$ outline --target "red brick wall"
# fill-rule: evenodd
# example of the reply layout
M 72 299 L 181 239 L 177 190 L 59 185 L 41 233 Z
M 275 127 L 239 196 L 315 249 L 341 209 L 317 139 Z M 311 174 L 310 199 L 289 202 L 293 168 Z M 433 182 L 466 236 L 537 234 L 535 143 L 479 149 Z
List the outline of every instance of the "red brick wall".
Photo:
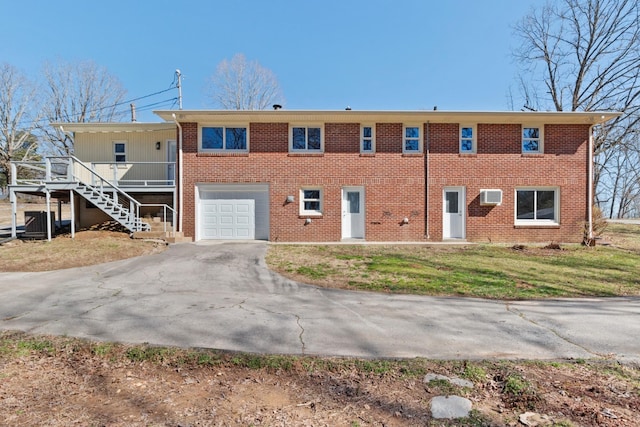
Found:
M 521 124 L 478 124 L 477 129 L 477 155 L 458 155 L 458 124 L 430 124 L 431 145 L 429 190 L 430 218 L 429 225 L 430 237 L 435 240 L 442 240 L 442 199 L 445 186 L 466 186 L 466 238 L 471 241 L 516 242 L 581 242 L 584 223 L 587 217 L 587 187 L 588 125 L 545 125 L 544 130 L 544 155 L 521 155 Z M 526 227 L 514 225 L 516 187 L 550 186 L 558 187 L 560 192 L 560 227 Z M 480 206 L 480 189 L 502 189 L 503 199 L 501 206 Z
M 429 167 L 429 216 L 425 217 L 425 156 L 402 155 L 402 123 L 377 123 L 376 128 L 376 154 L 372 155 L 359 155 L 360 123 L 326 123 L 324 129 L 325 150 L 323 155 L 288 154 L 288 123 L 251 123 L 250 128 L 250 153 L 242 155 L 202 155 L 197 153 L 197 123 L 182 123 L 184 143 L 184 235 L 195 236 L 195 184 L 200 183 L 268 183 L 270 187 L 270 239 L 274 241 L 339 241 L 341 237 L 341 189 L 345 186 L 365 186 L 365 238 L 369 241 L 425 241 L 427 230 L 431 241 L 442 240 L 442 199 L 444 186 L 465 186 L 467 207 L 466 238 L 471 241 L 579 241 L 582 236 L 582 225 L 586 215 L 588 126 L 569 126 L 549 125 L 545 126 L 544 155 L 523 156 L 520 151 L 520 124 L 478 124 L 478 155 L 458 155 L 458 124 L 424 124 L 425 143 L 430 146 Z M 561 226 L 554 228 L 514 228 L 514 193 L 516 186 L 560 186 L 561 198 Z M 299 216 L 300 187 L 318 186 L 323 188 L 323 215 L 305 226 L 305 216 Z M 497 188 L 503 191 L 502 206 L 479 206 L 479 191 L 483 188 Z M 295 202 L 287 204 L 285 200 L 288 195 L 295 195 Z M 405 217 L 409 219 L 409 224 L 400 224 Z

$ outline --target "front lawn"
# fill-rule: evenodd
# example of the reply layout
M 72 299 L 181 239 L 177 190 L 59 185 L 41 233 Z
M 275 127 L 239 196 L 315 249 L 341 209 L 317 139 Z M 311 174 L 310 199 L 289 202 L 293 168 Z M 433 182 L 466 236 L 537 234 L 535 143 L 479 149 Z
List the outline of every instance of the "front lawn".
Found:
M 640 226 L 611 224 L 604 237 L 611 240 L 612 245 L 589 248 L 577 245 L 547 245 L 509 246 L 485 244 L 460 246 L 372 245 L 275 245 L 270 247 L 267 262 L 270 268 L 297 281 L 335 288 L 428 295 L 448 295 L 504 299 L 640 295 Z

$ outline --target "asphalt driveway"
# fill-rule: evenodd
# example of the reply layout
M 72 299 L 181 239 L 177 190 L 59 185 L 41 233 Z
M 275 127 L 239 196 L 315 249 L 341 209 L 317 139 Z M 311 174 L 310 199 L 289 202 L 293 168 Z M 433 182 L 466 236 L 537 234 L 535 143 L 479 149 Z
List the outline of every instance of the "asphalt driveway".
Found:
M 538 359 L 611 357 L 628 362 L 640 362 L 640 298 L 630 298 L 505 302 L 463 298 L 447 298 L 381 294 L 324 289 L 294 282 L 269 271 L 263 262 L 268 243 L 183 244 L 170 246 L 164 253 L 83 268 L 41 273 L 0 273 L 0 328 L 122 342 L 235 350 L 247 352 L 374 357 L 423 357 L 441 359 L 519 358 Z

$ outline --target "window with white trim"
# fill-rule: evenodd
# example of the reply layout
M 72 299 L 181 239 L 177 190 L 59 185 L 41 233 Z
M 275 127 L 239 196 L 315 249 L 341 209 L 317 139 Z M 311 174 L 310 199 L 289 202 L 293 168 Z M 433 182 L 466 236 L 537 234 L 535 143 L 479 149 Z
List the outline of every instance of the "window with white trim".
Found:
M 322 198 L 323 194 L 322 188 L 316 187 L 311 187 L 309 188 L 302 188 L 300 191 L 300 215 L 322 215 Z
M 114 155 L 114 161 L 117 163 L 125 163 L 127 160 L 126 145 L 126 141 L 114 141 L 113 143 Z
M 361 140 L 360 148 L 360 152 L 364 154 L 371 154 L 375 152 L 375 127 L 368 125 L 361 126 L 360 142 Z
M 206 152 L 248 152 L 248 134 L 246 126 L 200 126 L 199 139 L 199 151 Z
M 313 152 L 322 153 L 324 148 L 322 126 L 290 126 L 289 145 L 289 152 Z
M 559 189 L 552 187 L 542 187 L 540 188 L 516 188 L 515 225 L 559 225 Z
M 422 149 L 421 126 L 415 125 L 405 125 L 403 128 L 403 153 L 407 154 L 416 153 L 421 153 Z
M 460 125 L 459 141 L 460 139 L 459 152 L 462 154 L 475 154 L 477 150 L 476 133 L 476 125 Z
M 536 126 L 522 125 L 522 154 L 543 154 L 543 127 Z

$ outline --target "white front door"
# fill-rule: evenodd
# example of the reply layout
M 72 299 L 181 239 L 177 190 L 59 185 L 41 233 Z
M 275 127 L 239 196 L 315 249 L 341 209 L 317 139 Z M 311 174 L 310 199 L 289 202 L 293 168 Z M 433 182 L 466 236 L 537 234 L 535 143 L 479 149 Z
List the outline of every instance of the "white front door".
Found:
M 167 147 L 167 180 L 169 181 L 168 185 L 175 185 L 175 180 L 176 160 L 177 156 L 176 141 L 174 140 L 168 140 L 166 145 Z
M 364 238 L 364 224 L 365 220 L 364 203 L 364 187 L 344 187 L 342 190 L 342 238 Z
M 465 239 L 465 187 L 448 187 L 444 189 L 443 204 L 443 239 Z

